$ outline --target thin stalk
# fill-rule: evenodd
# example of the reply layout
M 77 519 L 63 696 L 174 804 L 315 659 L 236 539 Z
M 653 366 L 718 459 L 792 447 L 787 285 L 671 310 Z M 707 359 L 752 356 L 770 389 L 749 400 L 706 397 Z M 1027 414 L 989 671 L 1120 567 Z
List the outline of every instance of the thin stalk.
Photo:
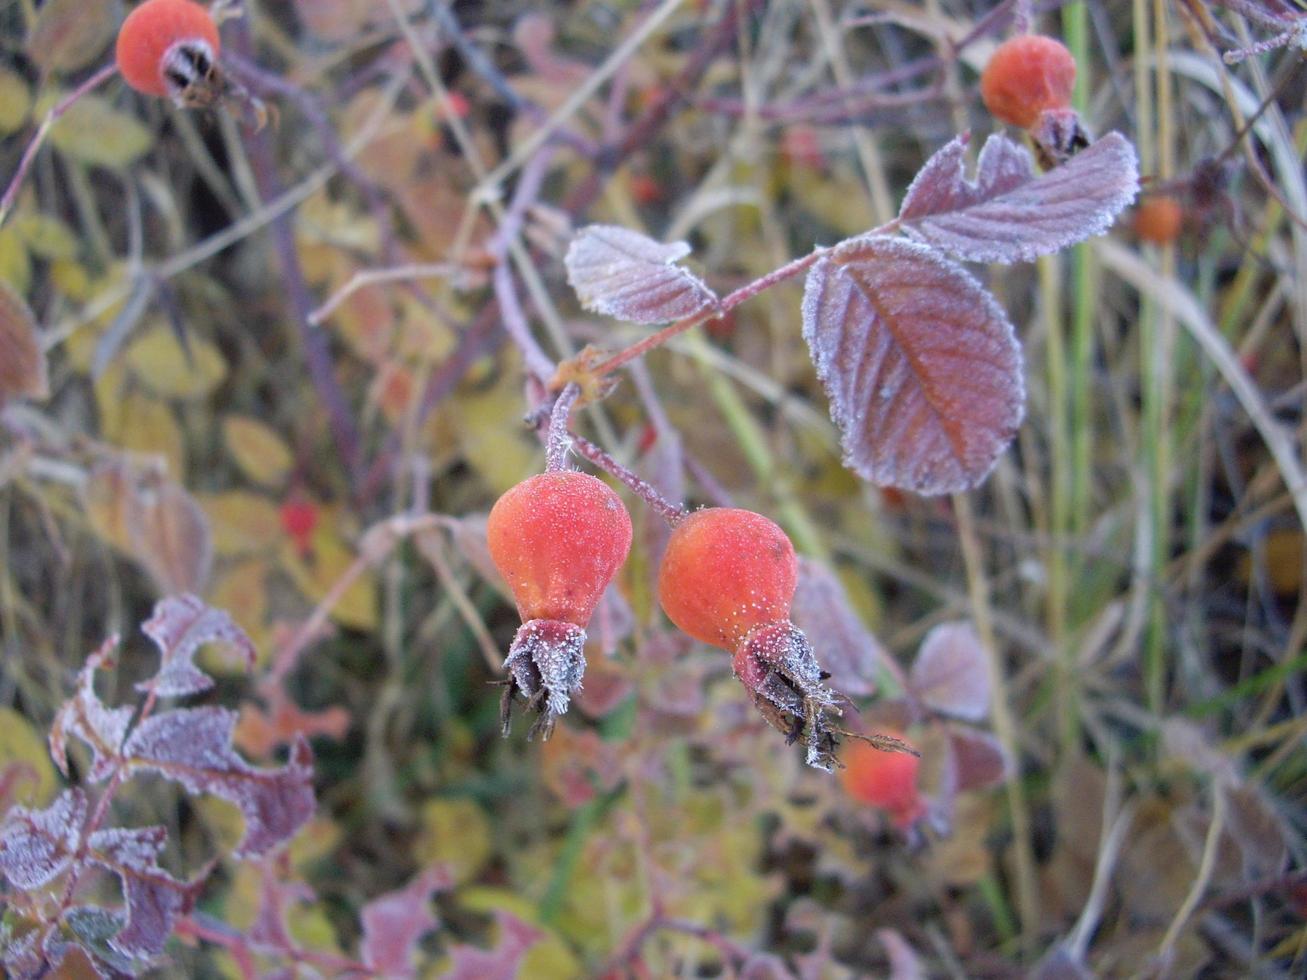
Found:
M 571 435 L 572 445 L 576 452 L 616 478 L 660 515 L 670 526 L 675 527 L 687 514 L 685 508 L 668 500 L 655 488 L 598 446 L 581 436 Z
M 555 402 L 551 413 L 546 448 L 546 472 L 560 472 L 567 469 L 567 455 L 572 443 L 572 437 L 569 432 L 569 421 L 572 410 L 580 394 L 580 388 L 574 384 L 567 384 L 560 393 Z

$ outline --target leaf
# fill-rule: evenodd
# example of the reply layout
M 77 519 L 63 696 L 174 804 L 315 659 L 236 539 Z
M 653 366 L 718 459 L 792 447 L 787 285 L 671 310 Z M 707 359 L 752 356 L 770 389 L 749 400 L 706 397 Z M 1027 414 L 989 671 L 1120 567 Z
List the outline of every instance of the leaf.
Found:
M 977 486 L 1015 435 L 1023 414 L 1024 392 L 1020 349 L 1006 315 L 991 296 L 960 267 L 926 246 L 882 236 L 872 236 L 843 242 L 815 264 L 807 277 L 802 311 L 804 336 L 831 404 L 831 415 L 840 431 L 845 465 L 872 482 L 928 494 L 955 492 Z
M 316 604 L 323 601 L 354 564 L 357 556 L 326 522 L 320 522 L 312 540 L 312 550 L 304 556 L 292 542 L 284 542 L 279 555 L 281 567 L 304 596 Z M 364 631 L 371 630 L 377 623 L 377 581 L 372 571 L 364 571 L 339 597 L 330 611 L 331 618 L 342 625 Z
M 967 621 L 938 624 L 925 637 L 910 674 L 911 687 L 918 698 L 929 707 L 941 713 L 966 720 L 982 721 L 989 712 L 990 682 L 985 652 L 973 627 Z
M 101 782 L 115 772 L 119 761 L 119 753 L 135 710 L 130 707 L 108 708 L 94 692 L 95 671 L 110 663 L 111 655 L 118 643 L 118 636 L 112 636 L 96 651 L 90 655 L 78 676 L 77 690 L 73 697 L 63 703 L 56 715 L 49 734 L 50 751 L 56 765 L 64 775 L 68 775 L 66 742 L 70 735 L 81 739 L 92 750 L 92 764 L 86 778 L 92 782 Z
M 0 782 L 7 780 L 5 790 L 0 791 L 0 807 L 8 799 L 14 799 L 25 803 L 42 804 L 50 799 L 56 787 L 56 779 L 46 743 L 28 719 L 12 708 L 4 707 L 0 709 Z
M 0 829 L 0 872 L 17 888 L 30 891 L 48 884 L 69 866 L 76 852 L 87 813 L 87 800 L 79 789 L 64 790 L 51 806 L 43 810 L 35 810 L 20 806 L 12 807 Z
M 121 881 L 127 909 L 127 921 L 122 930 L 110 940 L 110 946 L 119 953 L 136 958 L 151 958 L 161 953 L 172 931 L 174 918 L 189 912 L 203 883 L 203 876 L 189 883 L 175 879 L 157 865 L 157 858 L 167 839 L 167 831 L 161 826 L 131 829 L 113 828 L 96 831 L 88 840 L 89 860 L 117 875 Z
M 214 547 L 217 554 L 224 557 L 256 554 L 274 549 L 284 537 L 279 511 L 275 503 L 267 498 L 249 491 L 234 490 L 213 494 L 201 494 L 196 497 L 209 520 L 213 529 Z
M 213 643 L 221 645 L 244 661 L 246 669 L 252 669 L 257 653 L 250 639 L 225 611 L 211 608 L 195 595 L 185 594 L 166 598 L 156 604 L 151 618 L 141 628 L 154 643 L 161 654 L 160 670 L 150 680 L 137 684 L 137 690 L 152 691 L 162 697 L 177 697 L 201 692 L 213 686 L 213 680 L 194 665 L 194 656 L 202 646 Z
M 399 979 L 415 977 L 417 973 L 414 962 L 417 944 L 424 935 L 436 927 L 438 920 L 429 907 L 429 898 L 434 891 L 448 890 L 452 885 L 452 879 L 442 867 L 434 866 L 421 873 L 406 887 L 383 895 L 366 904 L 360 914 L 364 934 L 360 950 L 360 959 L 378 975 Z
M 791 619 L 808 637 L 818 661 L 831 675 L 831 685 L 848 696 L 869 696 L 876 691 L 876 671 L 884 652 L 878 641 L 865 627 L 850 605 L 845 590 L 834 573 L 821 563 L 803 557 L 799 563 L 799 574 L 791 612 Z
M 39 10 L 26 44 L 27 55 L 46 73 L 55 72 L 68 73 L 86 67 L 100 54 L 115 35 L 124 15 L 120 0 L 98 0 L 94 4 L 81 0 L 48 0 Z
M 690 254 L 692 248 L 685 242 L 662 244 L 646 236 L 618 226 L 592 225 L 580 230 L 572 240 L 565 258 L 568 280 L 585 309 L 634 323 L 651 324 L 673 321 L 697 314 L 717 305 L 717 296 L 698 277 L 674 263 Z
M 898 931 L 890 928 L 883 928 L 876 931 L 876 936 L 884 947 L 889 961 L 890 970 L 887 980 L 923 980 L 927 975 L 916 951 Z
M 414 847 L 414 857 L 422 864 L 442 866 L 455 882 L 461 883 L 472 879 L 491 857 L 494 851 L 490 823 L 485 810 L 472 799 L 464 797 L 429 800 L 423 804 L 420 813 L 420 833 Z
M 20 129 L 27 121 L 31 113 L 32 103 L 30 91 L 24 78 L 8 68 L 0 66 L 0 136 L 6 136 Z
M 252 481 L 266 487 L 276 487 L 284 482 L 294 462 L 292 453 L 278 434 L 270 427 L 256 419 L 243 416 L 229 416 L 223 420 L 223 436 L 228 450 L 244 475 Z
M 314 812 L 312 753 L 302 737 L 292 746 L 289 763 L 278 769 L 253 768 L 235 753 L 231 745 L 236 713 L 215 707 L 174 710 L 148 717 L 135 728 L 123 749 L 131 766 L 155 771 L 194 793 L 211 793 L 237 805 L 245 819 L 245 833 L 233 852 L 238 859 L 258 857 L 285 843 Z
M 33 254 L 49 260 L 64 259 L 74 259 L 80 251 L 80 243 L 73 229 L 57 217 L 43 214 L 19 214 L 12 221 L 12 226 L 19 237 Z
M 114 109 L 106 98 L 95 95 L 82 95 L 50 129 L 49 142 L 69 158 L 84 164 L 118 170 L 124 170 L 142 156 L 153 144 L 153 133 L 131 114 Z M 38 101 L 36 114 L 43 117 L 66 93 L 52 91 Z
M 450 967 L 441 980 L 517 980 L 521 963 L 530 947 L 543 935 L 538 929 L 509 912 L 500 909 L 495 911 L 498 934 L 494 948 L 486 950 L 463 944 L 453 945 L 449 950 Z
M 21 397 L 44 399 L 49 395 L 46 357 L 40 345 L 34 316 L 20 296 L 6 282 L 0 281 L 0 407 L 10 398 Z
M 1010 769 L 1007 758 L 998 740 L 987 732 L 959 727 L 949 727 L 949 744 L 953 757 L 957 792 L 984 789 L 1002 782 L 1008 777 Z
M 1105 232 L 1138 194 L 1138 165 L 1133 145 L 1118 133 L 1110 133 L 1053 169 L 1036 177 L 1028 151 L 1001 134 L 990 135 L 981 151 L 974 183 L 964 175 L 964 157 L 968 136 L 959 136 L 934 154 L 917 175 L 904 198 L 899 219 L 907 233 L 959 258 L 979 262 L 1029 261 Z
M 228 371 L 226 362 L 214 343 L 192 334 L 188 337 L 188 349 L 183 348 L 175 332 L 165 325 L 159 324 L 147 330 L 127 348 L 126 359 L 136 378 L 148 389 L 160 397 L 183 399 L 200 399 L 208 396 L 226 379 Z

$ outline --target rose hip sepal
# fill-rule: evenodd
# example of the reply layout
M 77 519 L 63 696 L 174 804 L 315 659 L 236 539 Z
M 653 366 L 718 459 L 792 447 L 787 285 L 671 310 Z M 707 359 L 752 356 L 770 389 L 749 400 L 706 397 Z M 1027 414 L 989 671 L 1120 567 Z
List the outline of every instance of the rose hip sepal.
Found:
M 632 523 L 618 495 L 603 482 L 580 472 L 560 471 L 535 475 L 507 491 L 492 508 L 486 528 L 491 557 L 512 591 L 522 622 L 504 664 L 510 674 L 501 707 L 501 722 L 507 735 L 512 697 L 521 692 L 530 709 L 541 713 L 530 734 L 547 737 L 557 716 L 567 711 L 572 693 L 580 687 L 584 670 L 585 630 L 601 596 L 626 559 L 632 539 Z
M 833 770 L 836 739 L 827 715 L 840 715 L 847 698 L 821 683 L 829 676 L 818 663 L 805 634 L 790 622 L 790 608 L 797 582 L 797 558 L 789 538 L 779 526 L 762 515 L 738 508 L 711 508 L 691 513 L 677 525 L 668 543 L 659 574 L 659 601 L 670 619 L 689 636 L 733 652 L 733 670 L 766 720 L 791 742 L 804 738 L 807 764 L 828 771 Z

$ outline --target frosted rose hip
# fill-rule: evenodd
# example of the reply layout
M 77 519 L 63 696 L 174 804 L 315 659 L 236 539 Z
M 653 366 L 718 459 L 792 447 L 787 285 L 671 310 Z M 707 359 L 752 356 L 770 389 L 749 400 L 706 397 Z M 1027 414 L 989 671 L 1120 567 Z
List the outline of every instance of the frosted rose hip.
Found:
M 1033 127 L 1045 111 L 1069 108 L 1076 76 L 1075 61 L 1068 49 L 1055 39 L 1037 35 L 1021 35 L 1009 39 L 1000 45 L 984 68 L 981 78 L 981 96 L 989 112 L 1000 121 L 1024 128 Z

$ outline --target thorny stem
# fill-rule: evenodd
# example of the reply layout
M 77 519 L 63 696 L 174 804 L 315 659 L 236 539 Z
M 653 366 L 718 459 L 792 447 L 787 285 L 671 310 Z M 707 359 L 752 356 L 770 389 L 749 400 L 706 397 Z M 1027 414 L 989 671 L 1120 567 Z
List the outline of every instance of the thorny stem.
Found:
M 100 69 L 73 90 L 49 110 L 24 152 L 16 170 L 0 201 L 0 227 L 4 224 L 14 204 L 22 184 L 38 152 L 53 126 L 76 102 L 115 75 L 118 70 L 116 64 L 111 62 Z
M 575 384 L 568 384 L 562 390 L 555 401 L 551 412 L 546 447 L 546 472 L 560 472 L 567 469 L 566 458 L 572 440 L 569 432 L 569 421 L 572 410 L 580 394 L 580 388 Z
M 656 488 L 619 462 L 603 449 L 581 436 L 571 435 L 572 447 L 581 455 L 615 477 L 659 514 L 673 528 L 688 515 L 685 508 L 667 500 Z

